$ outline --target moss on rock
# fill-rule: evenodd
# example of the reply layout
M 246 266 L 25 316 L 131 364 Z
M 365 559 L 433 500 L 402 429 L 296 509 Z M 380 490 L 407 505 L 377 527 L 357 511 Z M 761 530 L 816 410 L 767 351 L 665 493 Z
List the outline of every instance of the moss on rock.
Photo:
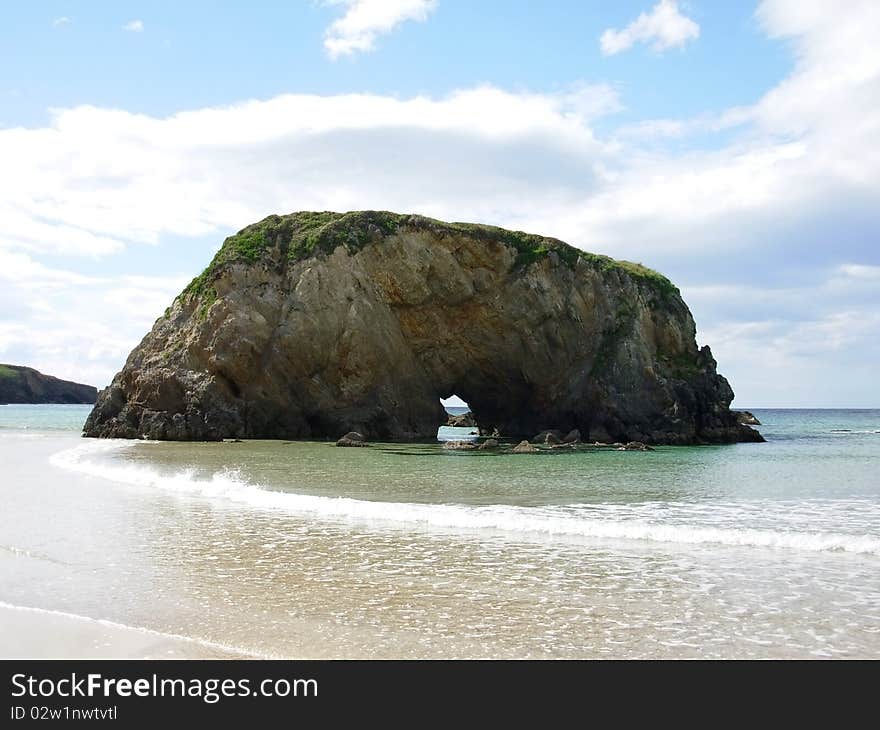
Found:
M 450 223 L 422 216 L 401 214 L 385 211 L 357 211 L 345 213 L 304 211 L 282 216 L 272 215 L 228 237 L 205 270 L 191 281 L 182 294 L 189 301 L 204 296 L 211 296 L 210 282 L 222 267 L 235 263 L 254 264 L 271 255 L 290 262 L 298 262 L 314 256 L 328 255 L 341 245 L 354 254 L 367 245 L 408 229 L 429 229 L 439 234 L 464 235 L 479 240 L 498 242 L 515 249 L 514 270 L 522 271 L 555 253 L 562 263 L 572 269 L 581 261 L 604 275 L 617 273 L 651 288 L 663 301 L 680 294 L 678 288 L 663 275 L 639 263 L 617 260 L 607 256 L 589 253 L 554 238 L 482 224 L 456 222 Z

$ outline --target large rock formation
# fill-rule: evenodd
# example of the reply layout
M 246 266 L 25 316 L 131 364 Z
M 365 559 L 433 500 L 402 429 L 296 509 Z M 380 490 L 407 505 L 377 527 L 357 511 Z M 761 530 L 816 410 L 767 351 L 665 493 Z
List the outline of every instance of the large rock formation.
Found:
M 63 380 L 39 372 L 33 368 L 4 364 L 0 364 L 0 403 L 17 404 L 80 404 L 95 403 L 97 396 L 97 389 L 93 386 Z
M 580 430 L 586 440 L 682 444 L 763 440 L 757 432 L 739 423 L 729 407 L 733 394 L 707 347 L 696 348 L 694 322 L 676 287 L 664 277 L 640 265 L 586 253 L 553 239 L 479 225 L 445 223 L 419 216 L 374 212 L 273 215 L 227 239 L 209 267 L 179 295 L 100 397 L 84 428 L 89 436 L 167 439 L 218 439 L 226 437 L 335 439 L 352 429 L 372 440 L 432 440 L 447 416 L 438 399 L 456 394 L 467 400 L 481 429 L 525 439 L 544 429 Z

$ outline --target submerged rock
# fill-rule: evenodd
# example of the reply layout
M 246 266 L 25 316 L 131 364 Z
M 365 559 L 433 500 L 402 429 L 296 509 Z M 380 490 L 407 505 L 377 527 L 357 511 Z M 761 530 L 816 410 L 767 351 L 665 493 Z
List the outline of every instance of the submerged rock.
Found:
M 207 269 L 188 285 L 132 353 L 109 387 L 102 391 L 84 429 L 88 436 L 191 440 L 234 438 L 332 438 L 350 428 L 375 441 L 433 441 L 447 416 L 438 399 L 455 392 L 470 404 L 482 434 L 527 438 L 552 423 L 564 433 L 577 429 L 586 440 L 679 444 L 762 440 L 759 433 L 739 423 L 728 407 L 734 395 L 707 347 L 697 349 L 694 322 L 675 285 L 644 266 L 587 253 L 550 238 L 478 225 L 446 223 L 418 216 L 369 211 L 350 213 L 301 213 L 269 217 L 228 238 Z
M 541 451 L 526 440 L 522 440 L 518 445 L 513 448 L 513 453 L 535 453 Z
M 366 441 L 364 435 L 355 431 L 350 431 L 336 441 L 335 445 L 339 447 L 362 447 L 370 445 Z

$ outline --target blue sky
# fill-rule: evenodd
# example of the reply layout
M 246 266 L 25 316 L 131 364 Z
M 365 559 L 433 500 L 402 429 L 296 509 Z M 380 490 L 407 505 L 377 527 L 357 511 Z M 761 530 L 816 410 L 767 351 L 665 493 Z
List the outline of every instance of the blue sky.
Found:
M 511 89 L 551 90 L 587 80 L 615 83 L 627 101 L 614 123 L 647 118 L 691 115 L 753 102 L 756 94 L 778 82 L 792 66 L 785 48 L 762 35 L 749 2 L 692 4 L 690 13 L 700 24 L 700 42 L 664 54 L 660 64 L 658 55 L 645 45 L 610 57 L 603 56 L 597 40 L 605 28 L 623 26 L 652 5 L 640 0 L 612 3 L 565 0 L 537 4 L 532 0 L 441 0 L 425 22 L 409 22 L 377 41 L 377 51 L 331 60 L 322 47 L 326 27 L 342 14 L 340 6 L 305 0 L 283 2 L 38 2 L 9 4 L 0 36 L 5 62 L 0 74 L 6 92 L 17 92 L 13 103 L 3 103 L 3 125 L 46 124 L 49 108 L 90 104 L 161 116 L 186 109 L 229 104 L 252 98 L 266 98 L 289 92 L 327 94 L 366 92 L 395 95 L 440 94 L 485 83 Z M 131 20 L 142 20 L 143 31 L 135 33 L 120 30 Z M 54 28 L 51 23 L 63 18 L 69 19 Z
M 709 343 L 743 406 L 880 406 L 875 372 L 880 352 L 880 255 L 877 243 L 880 173 L 880 54 L 874 40 L 880 28 L 878 2 L 853 0 L 845 7 L 819 0 L 558 2 L 431 0 L 347 0 L 287 2 L 68 2 L 7 3 L 0 13 L 0 215 L 6 223 L 0 235 L 0 358 L 104 386 L 182 285 L 205 265 L 224 236 L 269 213 L 305 209 L 381 208 L 493 223 L 557 236 L 583 248 L 647 263 L 678 282 L 696 318 L 700 343 Z

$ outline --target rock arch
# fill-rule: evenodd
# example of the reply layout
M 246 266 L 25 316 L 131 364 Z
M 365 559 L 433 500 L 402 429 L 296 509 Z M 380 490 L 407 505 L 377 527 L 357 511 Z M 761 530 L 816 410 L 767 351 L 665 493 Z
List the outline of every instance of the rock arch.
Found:
M 129 357 L 122 371 L 103 392 L 85 427 L 86 435 L 170 439 L 216 439 L 228 437 L 333 439 L 352 429 L 374 440 L 433 440 L 446 415 L 438 399 L 457 393 L 468 402 L 480 425 L 513 437 L 530 436 L 544 428 L 579 429 L 586 439 L 681 443 L 761 440 L 757 432 L 739 424 L 729 407 L 733 394 L 707 347 L 697 349 L 694 322 L 677 289 L 666 278 L 642 266 L 585 253 L 556 240 L 479 225 L 451 224 L 415 216 L 370 211 L 344 214 L 312 213 L 272 216 L 227 239 L 208 269 L 188 286 Z

